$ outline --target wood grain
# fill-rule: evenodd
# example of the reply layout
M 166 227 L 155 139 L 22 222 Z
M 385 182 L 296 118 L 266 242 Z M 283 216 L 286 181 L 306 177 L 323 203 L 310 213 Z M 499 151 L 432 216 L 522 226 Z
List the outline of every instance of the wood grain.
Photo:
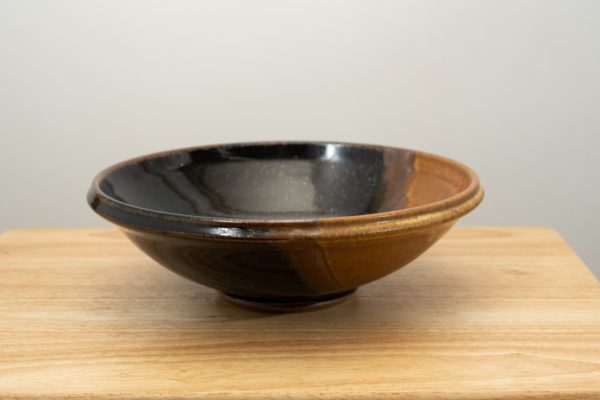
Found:
M 469 399 L 600 398 L 600 284 L 555 231 L 538 228 L 456 228 L 417 261 L 385 279 L 361 288 L 354 298 L 334 308 L 300 314 L 266 314 L 237 308 L 219 298 L 214 291 L 186 281 L 152 262 L 115 230 L 89 229 L 31 229 L 10 231 L 0 235 L 0 399 L 58 398 L 121 399 L 368 399 Z

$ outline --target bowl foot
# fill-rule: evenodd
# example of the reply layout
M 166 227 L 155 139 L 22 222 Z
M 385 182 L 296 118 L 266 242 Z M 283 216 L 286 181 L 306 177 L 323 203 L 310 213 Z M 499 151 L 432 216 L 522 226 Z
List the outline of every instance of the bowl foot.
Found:
M 325 308 L 336 305 L 348 299 L 357 289 L 350 290 L 336 293 L 324 296 L 287 300 L 249 297 L 244 296 L 240 296 L 219 292 L 224 299 L 238 306 L 255 310 L 279 313 L 289 313 L 310 311 Z

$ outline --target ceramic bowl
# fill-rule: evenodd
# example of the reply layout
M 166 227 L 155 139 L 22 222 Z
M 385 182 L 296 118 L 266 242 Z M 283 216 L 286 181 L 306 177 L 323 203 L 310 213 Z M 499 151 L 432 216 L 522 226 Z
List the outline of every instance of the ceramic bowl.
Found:
M 149 155 L 120 163 L 105 170 L 96 177 L 88 193 L 88 203 L 98 214 L 119 226 L 134 244 L 159 263 L 184 277 L 220 291 L 227 299 L 241 305 L 277 311 L 305 310 L 335 303 L 352 293 L 360 286 L 390 274 L 415 259 L 447 232 L 458 219 L 476 207 L 482 199 L 483 192 L 475 173 L 466 166 L 441 156 L 399 148 L 360 144 L 283 142 L 232 144 L 182 149 Z

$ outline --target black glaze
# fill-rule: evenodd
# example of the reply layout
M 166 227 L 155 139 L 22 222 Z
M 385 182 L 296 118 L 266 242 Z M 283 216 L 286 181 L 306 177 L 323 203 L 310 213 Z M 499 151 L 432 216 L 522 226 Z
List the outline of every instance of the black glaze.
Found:
M 252 219 L 307 219 L 377 213 L 385 203 L 387 196 L 400 196 L 404 194 L 387 190 L 385 178 L 384 154 L 381 149 L 337 144 L 299 144 L 250 145 L 210 148 L 144 159 L 111 172 L 99 182 L 99 188 L 108 198 L 138 208 L 172 214 L 221 218 Z M 407 150 L 406 176 L 411 172 L 410 153 Z

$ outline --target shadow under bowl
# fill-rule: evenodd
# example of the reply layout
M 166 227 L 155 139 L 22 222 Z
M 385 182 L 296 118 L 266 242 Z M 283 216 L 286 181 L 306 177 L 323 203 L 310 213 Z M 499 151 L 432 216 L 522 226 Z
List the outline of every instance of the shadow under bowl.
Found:
M 293 311 L 311 309 L 336 303 L 362 285 L 385 276 L 412 261 L 439 239 L 461 217 L 477 206 L 483 198 L 483 191 L 474 172 L 464 165 L 440 156 L 405 149 L 371 145 L 311 142 L 280 142 L 218 145 L 183 149 L 154 154 L 119 163 L 101 172 L 95 179 L 88 193 L 88 203 L 98 214 L 121 227 L 134 244 L 162 265 L 191 280 L 216 289 L 236 304 L 274 311 Z

